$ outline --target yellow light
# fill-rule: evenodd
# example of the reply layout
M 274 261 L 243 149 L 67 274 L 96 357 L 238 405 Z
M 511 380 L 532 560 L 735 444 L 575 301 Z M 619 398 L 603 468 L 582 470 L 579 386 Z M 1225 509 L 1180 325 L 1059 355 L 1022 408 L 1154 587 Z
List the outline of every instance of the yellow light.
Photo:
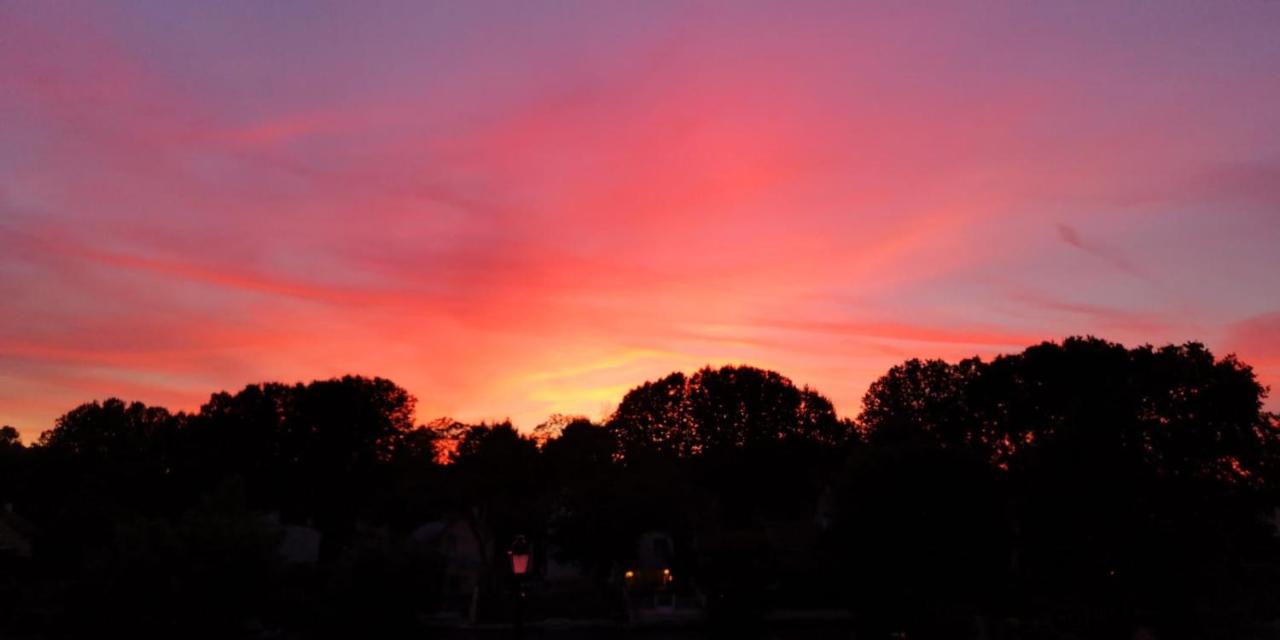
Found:
M 625 578 L 630 579 L 634 578 L 634 571 L 628 570 L 624 573 L 625 577 Z
M 668 569 L 663 569 L 663 575 L 665 576 L 669 576 L 670 574 L 670 570 Z

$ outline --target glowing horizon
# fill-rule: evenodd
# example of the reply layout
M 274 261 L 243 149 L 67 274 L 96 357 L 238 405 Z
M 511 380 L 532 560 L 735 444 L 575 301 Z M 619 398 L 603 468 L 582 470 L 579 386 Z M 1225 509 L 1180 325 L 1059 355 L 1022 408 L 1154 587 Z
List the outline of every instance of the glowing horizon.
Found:
M 853 415 L 869 382 L 903 358 L 989 356 L 1080 333 L 1135 344 L 1197 341 L 1253 364 L 1264 384 L 1280 383 L 1280 37 L 1280 3 L 1081 6 L 1025 2 L 986 10 L 769 3 L 304 4 L 143 2 L 134 4 L 6 3 L 0 10 L 0 286 L 0 420 L 32 439 L 75 404 L 111 396 L 194 410 L 213 392 L 265 381 L 295 382 L 352 373 L 390 378 L 419 397 L 418 419 L 511 420 L 527 430 L 554 412 L 601 417 L 633 386 L 676 370 L 739 362 L 776 370 L 831 397 L 841 415 Z

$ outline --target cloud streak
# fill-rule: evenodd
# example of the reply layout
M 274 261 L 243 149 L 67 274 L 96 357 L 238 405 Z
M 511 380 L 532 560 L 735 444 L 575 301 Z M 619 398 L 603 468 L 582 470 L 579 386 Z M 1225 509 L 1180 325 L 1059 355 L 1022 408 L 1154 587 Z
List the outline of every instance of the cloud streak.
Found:
M 1077 230 L 1069 225 L 1058 223 L 1056 227 L 1059 238 L 1067 244 L 1081 251 L 1090 255 L 1124 273 L 1143 280 L 1152 280 L 1151 276 L 1128 259 L 1122 251 L 1102 241 L 1094 240 L 1085 240 Z
M 870 380 L 901 358 L 992 355 L 1070 331 L 1145 341 L 1199 339 L 1268 362 L 1275 340 L 1236 322 L 1268 313 L 1257 301 L 1280 299 L 1276 282 L 1249 275 L 1277 270 L 1273 170 L 1280 137 L 1269 118 L 1280 92 L 1259 61 L 1279 56 L 1280 9 L 1259 5 L 1226 7 L 1215 22 L 1173 6 L 1155 16 L 1134 6 L 1100 9 L 1105 35 L 1049 6 L 1022 6 L 989 18 L 915 7 L 833 5 L 796 11 L 767 6 L 542 7 L 515 20 L 475 6 L 421 5 L 295 14 L 293 8 L 178 2 L 113 8 L 97 5 L 0 6 L 0 221 L 0 419 L 32 436 L 76 402 L 115 394 L 192 409 L 211 391 L 269 379 L 296 380 L 353 372 L 391 376 L 420 397 L 420 417 L 511 418 L 528 428 L 553 412 L 598 415 L 629 386 L 674 370 L 741 361 L 772 367 L 833 396 L 841 412 L 852 413 Z M 1152 20 L 1175 39 L 1152 39 Z M 1037 32 L 1037 46 L 1007 37 Z

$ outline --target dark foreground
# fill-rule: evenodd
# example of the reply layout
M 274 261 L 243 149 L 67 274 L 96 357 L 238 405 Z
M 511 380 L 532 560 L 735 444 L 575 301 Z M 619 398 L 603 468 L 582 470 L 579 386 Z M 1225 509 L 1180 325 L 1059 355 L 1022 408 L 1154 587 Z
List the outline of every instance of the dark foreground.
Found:
M 542 638 L 553 638 L 565 640 L 622 638 L 640 640 L 697 640 L 715 638 L 748 637 L 773 640 L 814 640 L 858 637 L 854 631 L 845 627 L 821 627 L 805 626 L 796 628 L 761 628 L 720 632 L 701 629 L 612 629 L 602 628 L 580 629 L 527 629 L 518 633 L 510 629 L 498 630 L 456 630 L 442 631 L 429 637 L 453 640 L 496 640 L 500 638 L 519 638 L 531 640 Z
M 14 429 L 0 428 L 0 637 L 271 638 L 500 637 L 523 610 L 527 636 L 760 637 L 957 638 L 1280 638 L 1280 417 L 1262 409 L 1267 392 L 1247 365 L 1194 344 L 1131 348 L 1093 338 L 1072 338 L 989 360 L 906 360 L 872 384 L 856 417 L 840 417 L 826 397 L 775 372 L 740 365 L 675 374 L 634 387 L 604 422 L 557 415 L 527 434 L 508 424 L 416 423 L 414 397 L 388 379 L 354 376 L 294 384 L 264 383 L 214 395 L 193 414 L 112 399 L 74 407 L 35 443 L 22 443 Z M 846 611 L 847 622 L 773 625 L 778 611 Z M 653 627 L 674 610 L 705 626 Z

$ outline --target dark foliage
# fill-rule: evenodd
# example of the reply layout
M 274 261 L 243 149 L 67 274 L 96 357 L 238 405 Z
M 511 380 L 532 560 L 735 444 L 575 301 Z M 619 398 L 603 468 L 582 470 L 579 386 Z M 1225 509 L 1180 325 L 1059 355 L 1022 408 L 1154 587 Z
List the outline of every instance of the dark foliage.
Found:
M 975 359 L 956 363 L 910 361 L 894 368 L 869 389 L 859 421 L 881 464 L 899 447 L 919 447 L 982 460 L 1001 473 L 983 496 L 1002 496 L 1004 508 L 980 526 L 1007 533 L 1008 583 L 1024 596 L 1021 613 L 1070 604 L 1105 624 L 1124 626 L 1134 617 L 1156 620 L 1190 635 L 1206 635 L 1227 609 L 1222 597 L 1226 585 L 1242 583 L 1261 566 L 1274 566 L 1275 539 L 1269 523 L 1276 501 L 1278 437 L 1274 418 L 1261 411 L 1264 393 L 1249 368 L 1231 357 L 1216 360 L 1202 345 L 1127 348 L 1095 338 L 1072 338 L 1060 344 L 1046 343 L 986 363 Z M 929 471 L 931 494 L 909 498 L 933 513 L 946 513 L 942 505 L 920 501 L 944 495 L 967 475 L 957 472 L 938 476 Z M 879 548 L 893 556 L 918 559 L 921 540 L 903 535 L 886 537 Z M 867 486 L 856 473 L 845 496 L 846 506 L 861 506 Z M 940 528 L 939 540 L 965 539 L 952 527 Z M 984 510 L 971 504 L 964 524 L 971 527 Z M 947 583 L 940 575 L 929 575 L 926 583 Z
M 649 382 L 627 393 L 607 425 L 618 441 L 620 455 L 623 459 L 641 452 L 652 452 L 682 457 L 712 455 L 729 450 L 775 445 L 780 442 L 813 442 L 836 447 L 843 445 L 852 437 L 851 425 L 837 419 L 830 401 L 812 389 L 795 387 L 790 380 L 774 372 L 743 366 L 717 369 L 705 368 L 689 377 L 677 372 L 655 382 Z
M 1140 625 L 1176 637 L 1240 637 L 1280 617 L 1280 550 L 1271 523 L 1277 500 L 1278 422 L 1261 409 L 1265 395 L 1248 366 L 1195 345 L 1130 348 L 1093 338 L 1074 338 L 988 361 L 907 361 L 871 386 L 857 422 L 839 419 L 825 397 L 772 372 L 746 367 L 705 368 L 689 376 L 677 373 L 633 389 L 603 425 L 577 416 L 555 416 L 526 436 L 509 424 L 414 423 L 415 398 L 388 380 L 353 376 L 304 384 L 261 384 L 215 395 L 193 415 L 112 399 L 73 408 L 33 445 L 24 447 L 13 428 L 0 428 L 0 498 L 5 526 L 35 541 L 32 557 L 0 554 L 0 630 L 73 637 L 126 629 L 132 636 L 251 637 L 282 630 L 312 636 L 420 634 L 420 616 L 443 610 L 498 620 L 513 613 L 507 547 L 518 534 L 531 542 L 535 577 L 555 565 L 579 568 L 582 582 L 573 593 L 539 586 L 530 615 L 626 616 L 625 591 L 704 595 L 713 620 L 751 625 L 772 606 L 846 606 L 870 635 L 905 631 L 912 637 L 974 637 L 980 628 L 1013 636 L 1124 637 Z M 453 586 L 459 548 L 475 549 L 477 600 Z M 677 578 L 668 583 L 643 572 L 654 556 Z M 671 544 L 656 556 L 636 543 L 641 539 Z

